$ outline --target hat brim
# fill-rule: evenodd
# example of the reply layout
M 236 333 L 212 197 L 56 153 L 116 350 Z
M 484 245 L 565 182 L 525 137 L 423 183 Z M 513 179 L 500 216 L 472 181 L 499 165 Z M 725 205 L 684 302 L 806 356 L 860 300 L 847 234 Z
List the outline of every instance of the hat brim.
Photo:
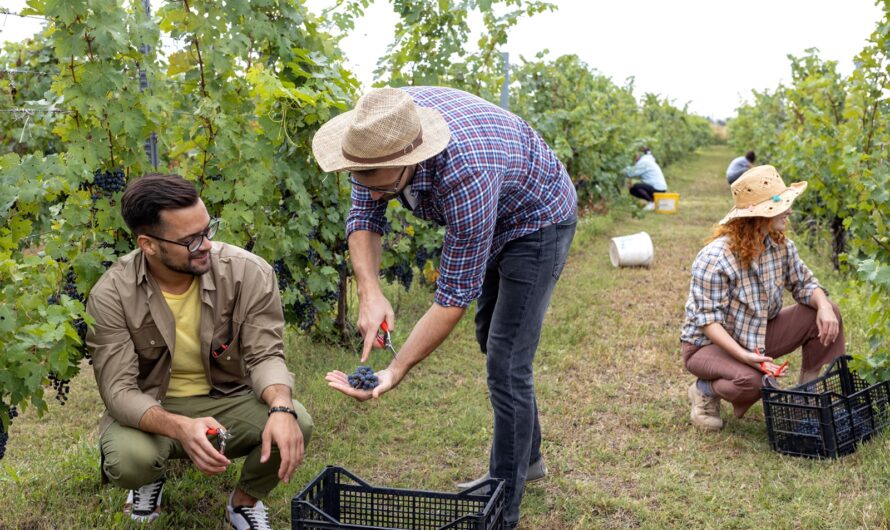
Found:
M 779 201 L 775 201 L 770 199 L 746 208 L 734 208 L 718 223 L 722 225 L 734 219 L 744 217 L 762 217 L 771 218 L 781 214 L 788 210 L 799 195 L 803 193 L 807 187 L 807 181 L 792 183 L 786 190 L 779 195 Z
M 357 171 L 383 167 L 397 167 L 413 165 L 433 157 L 445 149 L 450 140 L 450 131 L 445 120 L 437 110 L 418 106 L 416 110 L 422 127 L 423 142 L 409 153 L 397 158 L 377 163 L 359 163 L 346 159 L 342 154 L 341 141 L 353 120 L 355 110 L 350 110 L 333 118 L 324 124 L 313 137 L 312 146 L 313 153 L 321 169 L 326 172 L 346 171 Z

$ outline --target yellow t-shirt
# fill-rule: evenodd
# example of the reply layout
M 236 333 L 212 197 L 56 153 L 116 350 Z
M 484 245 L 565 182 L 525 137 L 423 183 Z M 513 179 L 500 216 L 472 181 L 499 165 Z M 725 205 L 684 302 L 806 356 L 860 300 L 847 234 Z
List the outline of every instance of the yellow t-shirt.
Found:
M 200 330 L 201 320 L 201 300 L 198 287 L 200 282 L 195 278 L 186 292 L 180 295 L 163 292 L 164 297 L 175 319 L 176 336 L 170 381 L 166 396 L 173 397 L 207 396 L 211 390 L 205 374 L 201 356 Z

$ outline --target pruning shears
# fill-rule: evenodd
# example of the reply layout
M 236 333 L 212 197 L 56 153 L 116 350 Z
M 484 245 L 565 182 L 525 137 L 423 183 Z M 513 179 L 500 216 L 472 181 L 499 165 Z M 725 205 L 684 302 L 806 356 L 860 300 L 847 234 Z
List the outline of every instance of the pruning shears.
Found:
M 230 432 L 228 430 L 221 428 L 209 428 L 206 433 L 209 436 L 217 436 L 219 445 L 219 451 L 221 455 L 224 455 L 226 445 L 227 441 L 230 436 Z
M 383 321 L 380 326 L 380 328 L 377 332 L 376 338 L 376 342 L 379 347 L 389 349 L 392 353 L 394 357 L 398 354 L 397 353 L 393 345 L 391 338 L 391 334 L 388 327 L 386 321 Z
M 785 371 L 789 364 L 787 359 L 785 362 L 780 365 L 773 364 L 776 368 L 771 369 L 766 361 L 761 362 L 759 365 L 761 371 L 767 375 L 774 377 L 782 377 Z M 759 348 L 755 348 L 755 352 L 759 355 L 764 355 L 760 352 Z

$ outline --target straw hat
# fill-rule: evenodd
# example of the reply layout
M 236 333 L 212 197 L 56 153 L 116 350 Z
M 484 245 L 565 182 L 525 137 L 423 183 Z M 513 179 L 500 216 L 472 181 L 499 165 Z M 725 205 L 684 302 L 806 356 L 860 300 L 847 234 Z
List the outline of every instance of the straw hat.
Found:
M 446 147 L 450 139 L 450 131 L 442 115 L 434 109 L 417 106 L 409 94 L 402 90 L 391 88 L 382 88 L 370 91 L 358 100 L 355 109 L 336 116 L 323 125 L 313 137 L 312 147 L 316 160 L 323 171 L 360 170 L 382 167 L 396 167 L 413 165 L 436 155 Z
M 749 169 L 738 178 L 731 186 L 731 191 L 736 206 L 718 224 L 723 224 L 740 217 L 774 217 L 788 210 L 794 201 L 807 187 L 807 182 L 797 182 L 787 187 L 775 168 L 770 165 L 762 165 Z

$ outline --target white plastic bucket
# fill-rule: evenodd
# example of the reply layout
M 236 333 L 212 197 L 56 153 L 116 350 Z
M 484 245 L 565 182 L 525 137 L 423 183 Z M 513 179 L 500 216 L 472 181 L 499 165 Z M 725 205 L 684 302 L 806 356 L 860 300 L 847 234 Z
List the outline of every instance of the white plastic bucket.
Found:
M 610 260 L 614 267 L 650 266 L 652 262 L 654 254 L 654 248 L 650 237 L 645 231 L 630 235 L 617 237 L 611 239 L 609 250 Z

